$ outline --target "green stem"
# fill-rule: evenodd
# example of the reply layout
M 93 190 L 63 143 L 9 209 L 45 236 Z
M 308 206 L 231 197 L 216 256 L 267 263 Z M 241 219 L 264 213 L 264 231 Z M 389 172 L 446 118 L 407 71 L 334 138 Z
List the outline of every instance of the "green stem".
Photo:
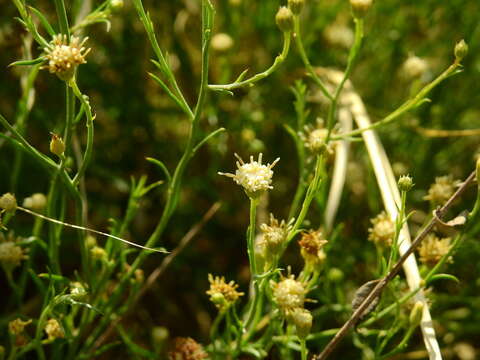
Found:
M 417 107 L 428 100 L 426 97 L 431 90 L 442 82 L 442 81 L 455 74 L 457 68 L 462 65 L 456 61 L 446 69 L 446 70 L 435 79 L 420 90 L 415 97 L 411 98 L 406 101 L 399 107 L 391 113 L 382 119 L 366 127 L 331 137 L 332 140 L 339 140 L 362 134 L 363 132 L 383 126 L 392 122 L 405 113 Z
M 288 234 L 286 244 L 288 244 L 293 238 L 296 235 L 297 231 L 303 222 L 308 212 L 311 203 L 314 198 L 318 188 L 321 178 L 323 158 L 323 155 L 318 155 L 316 160 L 315 173 L 313 180 L 309 184 L 300 212 L 292 228 Z
M 291 32 L 286 32 L 282 34 L 284 35 L 283 48 L 281 54 L 276 57 L 272 65 L 266 70 L 253 76 L 252 77 L 242 81 L 236 81 L 233 83 L 221 85 L 220 84 L 212 85 L 208 85 L 209 89 L 214 90 L 231 90 L 242 87 L 248 85 L 252 85 L 257 82 L 267 77 L 273 73 L 283 63 L 287 56 L 289 51 L 291 40 Z
M 180 191 L 184 173 L 189 162 L 192 159 L 195 140 L 197 136 L 198 124 L 201 117 L 204 105 L 206 92 L 208 85 L 208 70 L 209 48 L 211 33 L 213 26 L 213 8 L 208 0 L 203 0 L 202 5 L 202 69 L 199 93 L 193 119 L 191 121 L 189 134 L 185 150 L 178 164 L 172 177 L 167 195 L 167 201 L 161 217 L 154 231 L 147 241 L 145 246 L 150 247 L 155 247 L 166 227 L 177 206 Z M 135 270 L 141 265 L 149 253 L 143 250 L 132 264 L 128 271 L 123 274 L 116 288 L 110 297 L 103 318 L 84 344 L 84 351 L 89 352 L 94 342 L 110 322 L 110 317 L 115 310 L 117 304 Z
M 59 22 L 59 25 L 61 33 L 66 35 L 68 40 L 70 40 L 70 34 L 67 15 L 66 12 L 65 5 L 63 0 L 54 0 L 55 4 L 56 11 Z
M 306 339 L 302 339 L 300 340 L 301 346 L 301 360 L 307 360 L 308 350 L 306 346 Z
M 83 159 L 77 172 L 73 180 L 73 184 L 77 185 L 84 174 L 91 160 L 92 153 L 93 149 L 93 141 L 94 133 L 93 118 L 90 105 L 82 94 L 74 78 L 72 78 L 68 83 L 73 92 L 78 99 L 81 103 L 84 109 L 87 119 L 86 125 L 87 129 L 87 142 Z
M 255 255 L 255 239 L 256 217 L 256 211 L 258 204 L 258 199 L 250 198 L 249 224 L 247 235 L 247 250 L 249 259 L 251 276 L 252 280 L 254 281 L 257 274 L 256 262 Z
M 333 96 L 329 92 L 311 64 L 309 60 L 304 47 L 300 29 L 300 21 L 298 16 L 295 16 L 294 21 L 295 42 L 299 53 L 302 60 L 310 76 L 319 87 L 321 91 L 329 100 L 333 100 Z
M 363 19 L 354 18 L 355 24 L 355 38 L 353 46 L 350 50 L 346 68 L 342 79 L 336 89 L 333 98 L 330 105 L 327 120 L 327 133 L 326 142 L 329 142 L 334 123 L 335 123 L 336 111 L 337 106 L 339 97 L 347 80 L 350 76 L 359 53 L 361 47 L 364 34 L 363 27 Z

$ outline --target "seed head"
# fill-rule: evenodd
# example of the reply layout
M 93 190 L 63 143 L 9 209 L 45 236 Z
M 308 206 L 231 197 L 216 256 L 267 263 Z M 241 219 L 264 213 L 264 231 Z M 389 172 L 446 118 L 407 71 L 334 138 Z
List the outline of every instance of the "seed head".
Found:
M 282 6 L 277 12 L 275 17 L 276 23 L 279 28 L 282 32 L 289 32 L 293 30 L 294 22 L 292 10 L 291 11 L 288 7 Z
M 382 247 L 382 248 L 390 246 L 392 244 L 395 233 L 395 225 L 388 215 L 383 211 L 381 213 L 371 220 L 372 227 L 368 229 L 369 234 L 368 239 L 374 242 L 376 246 Z
M 425 200 L 429 200 L 433 206 L 440 206 L 444 204 L 454 193 L 456 189 L 460 182 L 458 180 L 454 180 L 450 174 L 446 176 L 436 177 L 434 184 L 432 184 L 428 191 L 428 194 L 424 198 Z
M 214 277 L 209 273 L 208 278 L 210 285 L 210 289 L 206 293 L 210 295 L 210 299 L 215 305 L 219 310 L 225 310 L 237 301 L 239 297 L 243 296 L 245 293 L 237 291 L 238 285 L 233 281 L 231 281 L 227 284 L 224 277 L 220 277 L 218 276 Z
M 9 322 L 8 326 L 9 332 L 13 335 L 20 335 L 24 330 L 26 326 L 32 322 L 32 320 L 31 319 L 26 321 L 24 321 L 19 318 Z
M 200 360 L 208 358 L 208 354 L 204 350 L 201 344 L 200 344 L 191 338 L 178 337 L 174 339 L 174 345 L 172 350 L 168 354 L 168 360 Z
M 302 236 L 298 243 L 299 243 L 301 250 L 301 254 L 307 266 L 310 266 L 314 269 L 318 269 L 324 262 L 326 255 L 323 249 L 324 245 L 329 242 L 327 240 L 323 239 L 321 230 L 310 230 L 310 231 L 302 233 Z
M 41 211 L 45 208 L 47 203 L 47 199 L 45 195 L 41 193 L 36 193 L 34 194 L 33 194 L 29 197 L 25 198 L 23 202 L 23 207 L 37 211 Z
M 15 211 L 17 207 L 17 203 L 16 199 L 14 195 L 10 193 L 4 193 L 0 198 L 0 209 L 7 211 Z
M 260 153 L 258 157 L 258 161 L 254 161 L 253 156 L 250 157 L 250 163 L 245 163 L 236 153 L 235 155 L 238 160 L 236 163 L 237 169 L 235 174 L 218 172 L 218 174 L 233 178 L 235 182 L 243 187 L 247 195 L 248 196 L 253 199 L 258 198 L 265 191 L 273 188 L 271 185 L 273 173 L 272 169 L 279 160 L 278 157 L 272 164 L 262 165 L 262 153 Z
M 85 57 L 91 51 L 83 47 L 88 38 L 86 38 L 81 41 L 78 37 L 72 36 L 69 44 L 66 35 L 60 34 L 54 36 L 48 47 L 44 49 L 47 54 L 46 57 L 49 65 L 44 68 L 48 68 L 50 73 L 54 73 L 62 80 L 66 81 L 72 78 L 78 65 L 86 63 Z
M 430 267 L 432 267 L 438 263 L 451 249 L 451 238 L 440 238 L 433 234 L 428 234 L 425 238 L 421 243 L 418 249 L 420 257 L 420 261 Z M 452 260 L 448 259 L 450 261 Z
M 59 338 L 64 338 L 65 336 L 64 331 L 59 323 L 56 319 L 52 318 L 47 321 L 47 322 L 44 329 L 48 337 L 49 342 Z
M 294 15 L 298 15 L 302 11 L 305 1 L 306 0 L 288 0 L 288 6 Z
M 273 290 L 273 297 L 275 302 L 285 315 L 292 311 L 296 308 L 302 308 L 304 304 L 305 300 L 305 296 L 307 291 L 304 284 L 302 282 L 295 280 L 295 276 L 291 275 L 276 283 L 271 281 L 271 286 Z

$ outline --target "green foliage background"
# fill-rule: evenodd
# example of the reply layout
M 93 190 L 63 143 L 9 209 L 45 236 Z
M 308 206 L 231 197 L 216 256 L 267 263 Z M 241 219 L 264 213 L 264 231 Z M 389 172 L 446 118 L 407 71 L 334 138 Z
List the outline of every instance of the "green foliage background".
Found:
M 248 266 L 244 236 L 248 220 L 248 201 L 241 189 L 217 175 L 217 171 L 234 171 L 234 151 L 245 157 L 261 151 L 269 163 L 278 156 L 282 159 L 276 168 L 267 208 L 281 218 L 286 217 L 298 176 L 294 145 L 282 125 L 294 123 L 295 115 L 291 87 L 298 78 L 307 83 L 312 96 L 318 91 L 304 73 L 304 68 L 293 44 L 286 62 L 270 77 L 251 88 L 234 91 L 234 97 L 210 92 L 202 130 L 205 134 L 220 126 L 228 129 L 199 152 L 187 171 L 179 208 L 160 244 L 172 250 L 181 238 L 215 201 L 222 201 L 222 207 L 194 241 L 175 261 L 143 300 L 128 321 L 128 328 L 140 344 L 150 344 L 150 329 L 160 325 L 168 328 L 172 336 L 191 336 L 201 341 L 207 341 L 209 327 L 215 312 L 206 295 L 208 273 L 225 275 L 227 279 L 237 279 L 244 291 L 248 285 Z M 480 129 L 480 2 L 472 0 L 423 1 L 378 0 L 366 19 L 364 44 L 351 81 L 364 101 L 373 120 L 381 118 L 402 103 L 410 94 L 412 84 L 402 76 L 402 65 L 410 53 L 425 58 L 430 66 L 424 78 L 431 80 L 452 62 L 454 44 L 463 37 L 470 47 L 463 73 L 444 82 L 429 95 L 432 101 L 378 132 L 391 160 L 402 165 L 413 178 L 416 185 L 409 198 L 408 208 L 428 213 L 429 205 L 422 198 L 435 176 L 450 174 L 461 180 L 472 171 L 479 148 L 479 136 L 439 138 L 428 138 L 417 131 L 417 126 L 435 129 Z M 144 159 L 148 156 L 158 157 L 171 169 L 178 161 L 186 136 L 187 120 L 146 73 L 153 70 L 151 48 L 132 5 L 127 0 L 123 8 L 112 15 L 110 32 L 103 23 L 92 26 L 84 31 L 92 50 L 87 63 L 79 68 L 79 85 L 88 96 L 97 115 L 93 160 L 86 177 L 91 227 L 101 229 L 109 227 L 109 219 L 121 218 L 128 199 L 129 178 L 147 174 L 150 181 L 160 180 L 163 175 Z M 364 192 L 356 193 L 346 186 L 338 218 L 338 232 L 328 253 L 328 264 L 342 270 L 344 277 L 340 284 L 321 279 L 315 294 L 320 300 L 314 307 L 326 306 L 316 322 L 324 329 L 338 326 L 349 316 L 342 306 L 349 303 L 353 289 L 374 276 L 375 248 L 367 239 L 368 220 L 382 210 L 382 204 L 363 143 L 352 144 L 352 160 L 361 171 L 358 181 L 364 185 Z M 234 47 L 227 53 L 212 53 L 210 83 L 229 83 L 246 67 L 251 75 L 267 68 L 281 50 L 282 38 L 273 20 L 280 2 L 243 0 L 237 5 L 217 0 L 215 32 L 228 33 L 234 40 Z M 466 239 L 447 270 L 462 280 L 460 284 L 441 282 L 434 287 L 432 315 L 439 324 L 438 337 L 443 348 L 453 349 L 455 344 L 466 342 L 478 347 L 480 340 L 479 262 L 480 246 L 477 239 Z M 200 70 L 200 2 L 193 0 L 144 1 L 156 27 L 159 42 L 170 54 L 180 86 L 191 105 L 195 98 Z M 349 50 L 328 41 L 326 34 L 333 23 L 353 29 L 348 0 L 309 1 L 301 17 L 307 53 L 315 66 L 344 68 Z M 13 122 L 21 92 L 19 77 L 22 68 L 7 65 L 20 59 L 24 30 L 15 19 L 16 9 L 10 2 L 0 0 L 0 112 Z M 48 154 L 49 132 L 59 130 L 64 114 L 63 83 L 43 69 L 37 78 L 35 103 L 27 124 L 27 137 L 35 147 Z M 25 156 L 17 183 L 11 183 L 13 148 L 2 142 L 0 146 L 0 192 L 13 191 L 19 200 L 35 192 L 48 192 L 48 178 L 45 171 Z M 155 225 L 164 203 L 164 189 L 160 187 L 143 200 L 141 210 L 130 230 L 130 237 L 142 244 Z M 61 241 L 62 266 L 71 272 L 78 267 L 78 240 L 71 231 L 66 231 Z M 50 1 L 31 1 L 48 15 L 52 25 L 56 23 L 54 7 Z M 27 237 L 33 219 L 22 215 L 17 221 L 16 232 Z M 301 265 L 297 245 L 293 243 L 286 260 L 296 271 Z M 312 99 L 309 123 L 326 116 L 325 109 Z M 346 340 L 337 358 L 356 358 L 358 351 Z M 151 255 L 145 267 L 147 275 L 162 260 L 160 255 Z M 322 216 L 314 205 L 310 218 L 312 226 L 319 226 Z M 46 272 L 44 258 L 35 258 L 35 272 Z M 473 191 L 457 207 L 458 211 L 473 204 Z M 68 1 L 69 13 L 75 13 L 84 1 Z M 10 292 L 2 276 L 0 283 L 2 294 Z M 2 309 L 9 309 L 8 297 L 1 296 Z M 311 350 L 320 350 L 326 342 L 319 340 Z M 423 348 L 419 335 L 411 347 Z M 29 296 L 35 300 L 35 289 L 32 285 Z M 34 46 L 34 56 L 40 53 Z

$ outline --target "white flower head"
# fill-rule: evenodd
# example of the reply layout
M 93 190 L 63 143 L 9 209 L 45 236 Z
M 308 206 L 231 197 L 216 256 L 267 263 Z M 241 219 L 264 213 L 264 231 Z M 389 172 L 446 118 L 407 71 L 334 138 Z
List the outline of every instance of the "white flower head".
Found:
M 243 161 L 241 157 L 235 154 L 235 157 L 239 160 L 236 162 L 237 168 L 235 174 L 218 172 L 218 174 L 233 178 L 235 182 L 243 187 L 247 195 L 251 198 L 257 198 L 265 191 L 273 188 L 271 185 L 273 173 L 272 169 L 280 159 L 278 158 L 271 164 L 262 165 L 262 153 L 260 153 L 256 162 L 252 156 L 250 156 L 250 162 L 246 163 Z

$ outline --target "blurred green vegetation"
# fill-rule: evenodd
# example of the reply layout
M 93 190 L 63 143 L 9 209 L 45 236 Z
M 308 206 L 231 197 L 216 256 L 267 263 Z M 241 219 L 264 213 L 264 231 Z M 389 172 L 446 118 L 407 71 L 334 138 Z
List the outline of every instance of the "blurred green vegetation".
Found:
M 202 130 L 205 134 L 220 126 L 228 130 L 214 139 L 196 155 L 188 170 L 179 206 L 160 244 L 172 250 L 182 237 L 215 201 L 222 201 L 222 207 L 188 248 L 175 260 L 128 320 L 128 327 L 140 343 L 150 343 L 150 330 L 155 326 L 166 326 L 172 336 L 189 336 L 207 342 L 209 326 L 216 311 L 206 295 L 208 273 L 225 275 L 227 279 L 237 279 L 244 291 L 248 283 L 248 260 L 246 255 L 245 232 L 248 222 L 248 202 L 243 192 L 217 175 L 217 171 L 233 171 L 235 151 L 244 157 L 262 151 L 267 162 L 279 156 L 267 209 L 281 218 L 286 218 L 298 177 L 294 144 L 282 125 L 295 122 L 294 97 L 290 88 L 300 78 L 309 86 L 311 112 L 308 121 L 313 123 L 317 117 L 326 117 L 326 109 L 315 101 L 316 87 L 305 75 L 302 63 L 293 44 L 288 58 L 278 71 L 253 87 L 234 91 L 234 96 L 210 92 Z M 471 172 L 479 152 L 479 136 L 436 138 L 427 137 L 418 131 L 418 126 L 431 129 L 480 129 L 480 1 L 464 0 L 439 1 L 435 0 L 411 1 L 377 1 L 366 19 L 364 44 L 351 81 L 363 99 L 373 120 L 380 119 L 398 106 L 421 84 L 433 79 L 453 61 L 453 45 L 463 37 L 469 45 L 469 53 L 464 62 L 464 72 L 445 81 L 430 94 L 431 101 L 378 132 L 398 173 L 410 173 L 416 184 L 408 199 L 408 208 L 417 210 L 420 218 L 431 210 L 423 197 L 436 176 L 450 174 L 461 180 Z M 128 0 L 124 7 L 112 15 L 110 32 L 103 23 L 91 26 L 84 33 L 92 50 L 79 72 L 79 85 L 88 96 L 97 115 L 93 160 L 86 177 L 91 227 L 103 229 L 109 227 L 109 220 L 121 217 L 126 206 L 130 178 L 147 174 L 150 181 L 158 181 L 163 175 L 144 158 L 157 157 L 171 168 L 178 162 L 186 137 L 187 119 L 146 73 L 153 70 L 151 49 L 137 15 Z M 382 203 L 363 143 L 352 144 L 350 173 L 337 220 L 338 228 L 328 253 L 328 265 L 340 269 L 344 275 L 340 284 L 321 279 L 314 296 L 320 299 L 315 308 L 328 304 L 348 303 L 355 288 L 375 276 L 375 246 L 366 240 L 370 219 L 382 210 Z M 281 2 L 276 1 L 217 0 L 215 33 L 227 33 L 234 41 L 229 51 L 212 53 L 209 83 L 229 83 L 248 67 L 251 75 L 267 68 L 281 50 L 282 38 L 273 18 Z M 458 343 L 480 344 L 480 279 L 480 244 L 478 239 L 465 239 L 447 270 L 462 280 L 459 284 L 441 281 L 432 289 L 432 311 L 442 348 L 453 350 Z M 200 71 L 200 2 L 195 0 L 144 1 L 153 19 L 160 44 L 167 50 L 181 88 L 191 105 L 195 99 Z M 353 27 L 348 0 L 309 1 L 302 15 L 302 29 L 308 54 L 314 66 L 344 68 Z M 17 14 L 14 6 L 6 0 L 0 0 L 0 112 L 13 123 L 21 92 L 19 76 L 24 69 L 7 65 L 21 58 L 25 32 L 14 18 Z M 27 122 L 26 135 L 32 144 L 44 153 L 48 152 L 49 132 L 56 130 L 64 116 L 64 95 L 62 82 L 43 69 L 35 82 L 35 103 Z M 11 178 L 13 147 L 0 143 L 0 193 L 13 190 L 19 200 L 35 192 L 48 192 L 48 178 L 45 171 L 25 156 L 16 187 L 12 188 Z M 160 187 L 143 200 L 141 209 L 130 230 L 130 237 L 141 244 L 154 227 L 164 204 L 164 188 Z M 77 239 L 71 231 L 66 231 L 62 240 L 62 265 L 71 271 L 78 268 Z M 406 79 L 401 68 L 410 54 L 426 59 L 428 68 L 419 80 Z M 349 315 L 331 306 L 318 314 L 318 330 L 338 327 Z M 296 270 L 302 266 L 297 245 L 293 243 L 284 261 Z M 55 10 L 51 1 L 32 1 L 55 24 Z M 338 358 L 358 358 L 358 351 L 347 340 L 337 354 Z M 28 237 L 32 219 L 19 215 L 17 233 Z M 314 206 L 309 218 L 313 227 L 321 224 L 321 209 Z M 69 13 L 76 13 L 91 1 L 68 1 Z M 161 257 L 152 254 L 144 267 L 147 274 L 159 264 Z M 474 197 L 473 191 L 457 205 L 457 210 L 472 206 Z M 35 272 L 45 272 L 45 264 L 39 256 L 35 262 Z M 328 339 L 323 339 L 312 345 L 311 351 L 320 350 Z M 0 281 L 2 295 L 9 292 L 3 276 Z M 419 333 L 412 348 L 423 346 Z M 2 296 L 0 302 L 6 308 L 9 299 Z M 33 46 L 33 57 L 40 51 Z

